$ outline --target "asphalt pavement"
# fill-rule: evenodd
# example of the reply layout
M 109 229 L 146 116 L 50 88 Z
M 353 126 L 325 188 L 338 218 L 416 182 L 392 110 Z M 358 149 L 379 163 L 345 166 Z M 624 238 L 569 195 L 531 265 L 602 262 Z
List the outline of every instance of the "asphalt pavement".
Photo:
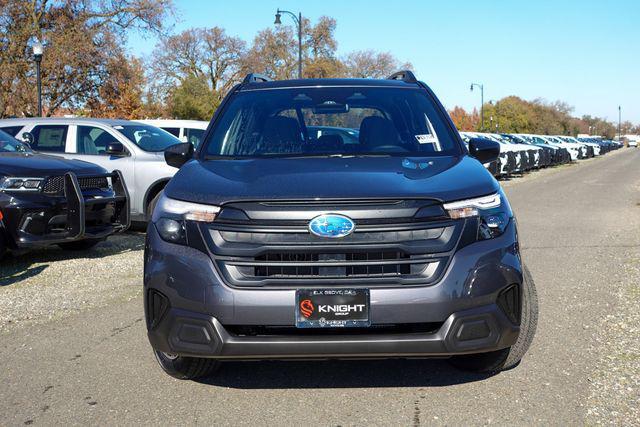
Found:
M 638 305 L 640 298 L 640 149 L 622 149 L 603 157 L 538 172 L 502 183 L 518 218 L 523 257 L 538 287 L 540 310 L 538 331 L 531 349 L 517 368 L 490 377 L 458 372 L 442 360 L 314 361 L 225 363 L 217 376 L 202 382 L 178 381 L 164 374 L 155 362 L 145 334 L 141 296 L 141 235 L 130 235 L 102 248 L 99 256 L 84 254 L 69 255 L 55 249 L 22 255 L 4 266 L 0 278 L 0 319 L 6 318 L 0 333 L 0 425 L 102 424 L 305 425 L 341 426 L 354 425 L 548 425 L 612 423 L 639 424 L 640 389 Z M 78 298 L 67 297 L 72 292 L 77 292 Z

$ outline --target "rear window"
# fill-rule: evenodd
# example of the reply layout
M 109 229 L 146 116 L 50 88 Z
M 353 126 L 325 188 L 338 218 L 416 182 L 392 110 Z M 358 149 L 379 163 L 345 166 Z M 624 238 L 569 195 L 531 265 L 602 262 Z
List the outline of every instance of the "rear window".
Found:
M 380 155 L 394 155 L 439 156 L 460 154 L 460 147 L 425 91 L 418 89 L 371 87 L 307 87 L 267 90 L 253 90 L 241 92 L 234 96 L 217 123 L 214 132 L 210 133 L 203 151 L 208 157 L 270 157 L 373 154 Z

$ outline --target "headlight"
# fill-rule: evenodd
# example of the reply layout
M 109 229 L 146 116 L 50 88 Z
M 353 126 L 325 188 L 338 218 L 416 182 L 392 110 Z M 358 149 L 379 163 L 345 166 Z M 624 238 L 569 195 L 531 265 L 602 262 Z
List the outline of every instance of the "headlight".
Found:
M 502 234 L 506 228 L 512 215 L 511 209 L 502 192 L 487 196 L 448 203 L 442 205 L 452 219 L 479 217 L 478 239 L 488 239 L 496 237 Z
M 5 177 L 0 179 L 0 191 L 39 191 L 44 180 L 43 178 L 34 178 L 12 177 Z
M 172 199 L 164 195 L 163 193 L 154 209 L 152 219 L 162 239 L 171 243 L 186 244 L 186 221 L 207 222 L 213 222 L 221 208 L 217 206 L 200 204 Z

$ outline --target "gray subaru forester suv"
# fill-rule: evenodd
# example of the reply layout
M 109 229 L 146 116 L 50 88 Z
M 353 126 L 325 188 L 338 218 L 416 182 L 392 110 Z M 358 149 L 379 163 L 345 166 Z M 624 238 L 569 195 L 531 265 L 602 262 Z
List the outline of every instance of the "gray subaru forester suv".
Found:
M 497 142 L 471 138 L 467 150 L 447 113 L 430 89 L 410 72 L 401 71 L 386 79 L 332 79 L 273 81 L 253 73 L 232 89 L 216 112 L 197 152 L 190 143 L 173 146 L 164 151 L 167 163 L 180 169 L 157 199 L 148 228 L 144 262 L 144 304 L 149 340 L 160 365 L 171 376 L 186 379 L 209 376 L 223 360 L 334 358 L 447 357 L 456 367 L 477 372 L 495 372 L 515 366 L 531 345 L 537 322 L 537 299 L 533 281 L 521 259 L 514 216 L 505 195 L 483 164 L 495 160 L 500 152 Z

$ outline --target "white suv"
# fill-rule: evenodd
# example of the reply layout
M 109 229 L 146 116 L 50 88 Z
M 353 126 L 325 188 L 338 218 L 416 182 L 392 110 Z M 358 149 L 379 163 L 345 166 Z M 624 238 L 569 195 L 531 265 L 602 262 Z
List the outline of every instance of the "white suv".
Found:
M 124 120 L 73 118 L 26 118 L 0 120 L 0 130 L 5 129 L 10 130 L 12 134 L 28 143 L 36 151 L 53 154 L 73 159 L 79 159 L 100 165 L 109 171 L 121 170 L 130 195 L 131 217 L 133 221 L 145 222 L 150 218 L 149 204 L 178 170 L 167 165 L 164 158 L 164 150 L 171 145 L 179 144 L 180 140 L 169 133 L 150 125 Z

